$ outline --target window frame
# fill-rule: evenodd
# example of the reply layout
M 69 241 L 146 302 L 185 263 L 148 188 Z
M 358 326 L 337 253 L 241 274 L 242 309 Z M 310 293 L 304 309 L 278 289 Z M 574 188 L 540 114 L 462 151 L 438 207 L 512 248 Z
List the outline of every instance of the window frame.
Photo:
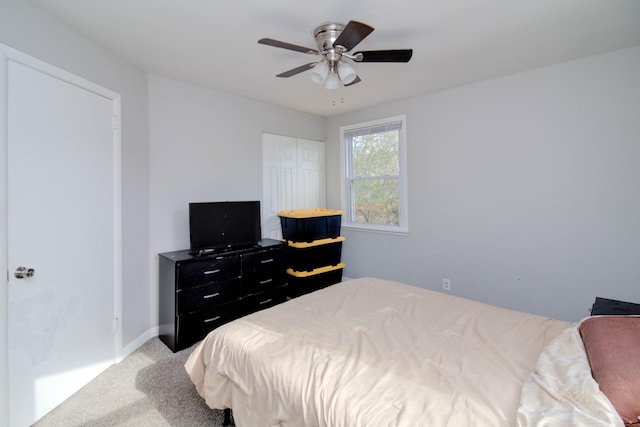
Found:
M 344 213 L 342 227 L 349 229 L 388 233 L 408 234 L 409 230 L 408 219 L 407 175 L 406 134 L 407 130 L 406 115 L 399 115 L 340 127 L 341 155 L 341 188 L 342 208 Z M 398 149 L 399 172 L 398 181 L 399 191 L 398 198 L 399 222 L 398 226 L 392 225 L 369 224 L 351 221 L 354 201 L 351 191 L 352 187 L 351 166 L 352 162 L 351 155 L 351 148 L 345 139 L 345 134 L 354 130 L 391 124 L 400 122 Z

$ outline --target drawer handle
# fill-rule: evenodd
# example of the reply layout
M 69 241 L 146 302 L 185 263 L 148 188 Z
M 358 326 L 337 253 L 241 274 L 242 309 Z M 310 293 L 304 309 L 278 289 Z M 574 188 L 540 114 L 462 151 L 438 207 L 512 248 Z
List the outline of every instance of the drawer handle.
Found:
M 273 281 L 273 279 L 271 278 L 269 279 L 260 281 L 259 284 L 261 284 L 261 285 L 269 283 Z
M 204 273 L 205 275 L 218 273 L 222 270 L 219 269 L 215 269 L 217 270 L 213 270 L 205 271 Z
M 269 263 L 274 261 L 274 258 L 270 258 L 270 259 L 261 260 L 261 263 L 264 264 Z
M 220 295 L 220 293 L 213 293 L 215 294 L 211 294 L 203 296 L 204 299 L 207 299 L 215 297 Z
M 215 321 L 221 318 L 221 316 L 217 316 L 212 318 L 206 319 L 205 318 L 204 322 L 207 323 Z
M 272 298 L 271 298 L 269 299 L 268 299 L 264 301 L 262 301 L 259 303 L 260 305 L 268 303 L 272 301 Z

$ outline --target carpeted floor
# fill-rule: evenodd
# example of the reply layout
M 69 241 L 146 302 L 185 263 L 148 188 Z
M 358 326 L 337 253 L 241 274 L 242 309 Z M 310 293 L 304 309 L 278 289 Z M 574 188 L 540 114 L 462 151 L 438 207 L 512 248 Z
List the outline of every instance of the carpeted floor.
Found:
M 112 366 L 36 423 L 34 427 L 125 426 L 178 426 L 193 427 L 204 426 L 213 427 L 222 426 L 223 418 L 223 411 L 209 409 L 198 395 L 183 366 L 193 348 L 186 349 L 174 354 L 157 338 L 153 338 L 117 365 Z

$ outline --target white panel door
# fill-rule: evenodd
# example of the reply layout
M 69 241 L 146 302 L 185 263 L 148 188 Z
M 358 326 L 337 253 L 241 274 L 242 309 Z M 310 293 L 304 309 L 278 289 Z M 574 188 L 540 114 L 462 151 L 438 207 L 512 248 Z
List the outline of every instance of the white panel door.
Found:
M 261 203 L 261 229 L 263 237 L 275 239 L 280 239 L 282 236 L 279 218 L 277 214 L 280 210 L 279 196 L 280 194 L 281 170 L 280 171 L 281 155 L 280 136 L 269 134 L 263 134 L 263 199 Z
M 278 205 L 279 211 L 297 209 L 298 203 L 297 180 L 297 148 L 296 139 L 291 137 L 279 136 L 280 154 L 280 185 L 278 197 Z
M 115 238 L 116 223 L 114 165 L 113 101 L 71 84 L 10 60 L 8 67 L 8 248 L 9 286 L 8 309 L 10 426 L 28 426 L 52 409 L 115 361 L 116 345 L 114 336 Z M 19 267 L 34 268 L 33 277 L 16 278 L 15 273 Z
M 262 212 L 262 236 L 279 240 L 282 236 L 278 212 L 288 210 L 325 207 L 325 144 L 321 142 L 263 133 L 263 189 Z
M 297 209 L 308 209 L 321 208 L 325 207 L 325 146 L 324 142 L 301 139 L 297 139 L 297 166 L 298 198 Z

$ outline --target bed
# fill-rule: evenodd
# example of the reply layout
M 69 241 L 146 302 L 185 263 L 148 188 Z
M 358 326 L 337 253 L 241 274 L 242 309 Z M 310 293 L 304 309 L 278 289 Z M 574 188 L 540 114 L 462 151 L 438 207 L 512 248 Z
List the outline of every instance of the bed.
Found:
M 212 331 L 192 352 L 185 367 L 198 392 L 210 408 L 232 408 L 235 424 L 240 427 L 277 426 L 517 426 L 563 425 L 624 426 L 623 419 L 594 379 L 580 331 L 581 322 L 571 323 L 505 309 L 392 281 L 370 278 L 362 278 L 343 282 L 231 322 Z

